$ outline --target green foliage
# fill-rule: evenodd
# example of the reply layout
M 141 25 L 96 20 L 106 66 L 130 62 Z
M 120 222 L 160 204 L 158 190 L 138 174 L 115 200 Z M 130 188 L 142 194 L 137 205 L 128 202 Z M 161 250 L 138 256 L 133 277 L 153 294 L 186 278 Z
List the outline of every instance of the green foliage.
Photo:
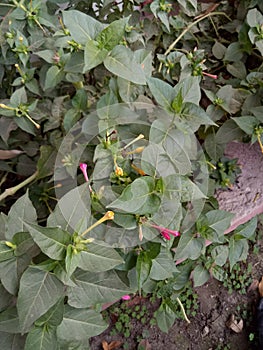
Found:
M 241 170 L 237 163 L 237 159 L 229 159 L 225 157 L 221 157 L 215 164 L 211 164 L 211 170 L 210 177 L 215 180 L 216 184 L 217 187 L 224 188 L 231 188 L 231 187 L 235 182 L 237 177 L 241 172 Z
M 228 268 L 227 270 L 227 265 L 225 268 L 227 271 L 226 279 L 224 280 L 223 284 L 228 290 L 230 294 L 235 290 L 242 294 L 246 294 L 247 292 L 247 288 L 251 285 L 252 281 L 251 270 L 252 272 L 252 265 L 250 264 L 247 265 L 239 263 L 240 264 L 235 264 L 232 268 L 231 273 Z
M 235 161 L 223 158 L 225 144 L 233 140 L 257 142 L 263 151 L 262 85 L 262 5 L 260 1 L 240 1 L 235 7 L 225 2 L 220 3 L 216 12 L 204 14 L 202 4 L 194 0 L 174 2 L 160 1 L 124 1 L 120 4 L 97 1 L 38 1 L 1 1 L 0 43 L 0 150 L 6 151 L 19 150 L 11 159 L 0 159 L 1 186 L 0 245 L 0 348 L 47 349 L 88 348 L 88 339 L 104 330 L 107 326 L 100 313 L 103 304 L 116 301 L 128 293 L 151 293 L 162 300 L 157 319 L 151 321 L 167 332 L 182 311 L 181 302 L 186 313 L 193 316 L 197 302 L 188 283 L 191 274 L 195 287 L 204 284 L 211 275 L 220 280 L 234 281 L 230 274 L 237 275 L 236 265 L 247 258 L 249 240 L 253 240 L 257 222 L 255 218 L 226 237 L 224 233 L 231 223 L 232 214 L 211 206 L 213 193 L 209 187 L 213 178 L 221 189 L 232 184 L 239 172 Z M 144 325 L 150 322 L 145 308 L 120 311 L 114 332 L 122 332 L 126 338 L 130 335 L 129 323 L 133 317 Z M 83 176 L 78 169 L 81 162 L 88 162 L 88 173 Z M 16 186 L 4 192 L 14 182 Z M 242 290 L 246 280 L 240 282 Z

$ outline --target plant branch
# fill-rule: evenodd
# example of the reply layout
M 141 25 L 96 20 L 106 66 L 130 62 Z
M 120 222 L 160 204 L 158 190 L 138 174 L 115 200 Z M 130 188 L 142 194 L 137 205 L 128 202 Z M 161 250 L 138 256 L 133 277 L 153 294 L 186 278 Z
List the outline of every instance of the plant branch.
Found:
M 11 195 L 13 195 L 19 190 L 30 183 L 31 182 L 36 179 L 37 175 L 38 175 L 38 171 L 37 171 L 34 173 L 29 177 L 17 185 L 13 187 L 6 189 L 0 196 L 0 202 L 6 198 L 7 197 Z
M 212 16 L 218 15 L 222 15 L 224 16 L 231 21 L 231 19 L 223 12 L 211 12 L 199 18 L 193 22 L 189 24 L 175 40 L 169 47 L 164 54 L 166 56 L 173 50 L 176 45 L 187 32 L 194 26 L 204 19 L 205 19 Z M 159 70 L 160 73 L 162 67 L 162 63 L 160 63 Z

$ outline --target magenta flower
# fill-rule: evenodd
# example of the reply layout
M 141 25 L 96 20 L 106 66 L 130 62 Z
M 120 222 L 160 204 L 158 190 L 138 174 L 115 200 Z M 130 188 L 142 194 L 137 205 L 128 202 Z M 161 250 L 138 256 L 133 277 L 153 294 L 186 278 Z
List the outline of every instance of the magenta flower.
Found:
M 80 163 L 80 165 L 79 166 L 83 174 L 86 181 L 87 182 L 89 182 L 89 179 L 87 173 L 87 164 L 85 163 Z M 90 193 L 93 193 L 93 191 L 90 185 L 89 186 L 88 184 Z
M 128 295 L 125 295 L 121 297 L 121 299 L 127 301 L 125 300 L 129 300 L 132 298 Z
M 171 235 L 175 237 L 176 237 L 180 236 L 180 232 L 168 229 L 157 225 L 151 224 L 151 227 L 156 228 L 165 239 L 169 240 L 171 239 L 170 236 Z

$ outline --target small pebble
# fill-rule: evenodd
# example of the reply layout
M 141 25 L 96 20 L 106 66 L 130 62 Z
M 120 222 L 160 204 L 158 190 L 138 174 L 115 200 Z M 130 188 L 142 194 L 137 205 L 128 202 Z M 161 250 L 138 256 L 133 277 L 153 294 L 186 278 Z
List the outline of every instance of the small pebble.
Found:
M 202 332 L 202 337 L 204 337 L 209 334 L 209 327 L 207 326 L 205 326 Z

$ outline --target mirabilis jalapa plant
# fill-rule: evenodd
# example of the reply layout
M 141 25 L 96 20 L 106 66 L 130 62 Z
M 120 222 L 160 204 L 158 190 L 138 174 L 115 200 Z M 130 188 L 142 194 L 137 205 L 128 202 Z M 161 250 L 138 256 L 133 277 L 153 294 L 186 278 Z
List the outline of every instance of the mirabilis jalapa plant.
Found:
M 1 121 L 5 127 L 0 130 L 1 147 L 21 146 L 25 153 L 17 159 L 1 165 L 4 172 L 19 169 L 28 175 L 21 164 L 34 164 L 37 168 L 29 190 L 18 198 L 7 214 L 1 213 L 0 272 L 0 344 L 2 349 L 89 349 L 88 338 L 102 332 L 108 326 L 99 313 L 102 306 L 138 292 L 152 292 L 160 281 L 172 280 L 177 299 L 192 274 L 195 287 L 201 285 L 212 275 L 220 280 L 224 279 L 223 265 L 228 261 L 231 269 L 236 262 L 245 259 L 248 251 L 248 240 L 252 239 L 256 226 L 256 219 L 239 228 L 229 237 L 224 235 L 233 215 L 217 208 L 210 199 L 215 185 L 209 178 L 207 163 L 211 160 L 219 161 L 226 142 L 244 138 L 244 132 L 260 143 L 261 137 L 259 110 L 262 103 L 262 66 L 247 74 L 245 60 L 261 51 L 262 4 L 258 1 L 240 1 L 239 33 L 235 32 L 228 16 L 235 17 L 235 9 L 224 2 L 214 12 L 193 0 L 173 2 L 157 1 L 123 1 L 122 6 L 94 1 L 87 5 L 80 2 L 34 1 L 4 2 L 1 26 L 2 51 L 1 62 Z M 36 188 L 49 180 L 56 181 L 57 204 L 44 209 L 39 206 Z M 173 323 L 173 305 L 164 299 L 159 311 L 159 327 L 166 332 Z M 251 106 L 256 129 L 248 130 L 244 125 Z M 235 41 L 228 44 L 221 39 L 222 22 Z M 210 102 L 207 107 L 201 107 L 200 101 L 204 93 Z M 203 143 L 205 155 L 195 136 Z

